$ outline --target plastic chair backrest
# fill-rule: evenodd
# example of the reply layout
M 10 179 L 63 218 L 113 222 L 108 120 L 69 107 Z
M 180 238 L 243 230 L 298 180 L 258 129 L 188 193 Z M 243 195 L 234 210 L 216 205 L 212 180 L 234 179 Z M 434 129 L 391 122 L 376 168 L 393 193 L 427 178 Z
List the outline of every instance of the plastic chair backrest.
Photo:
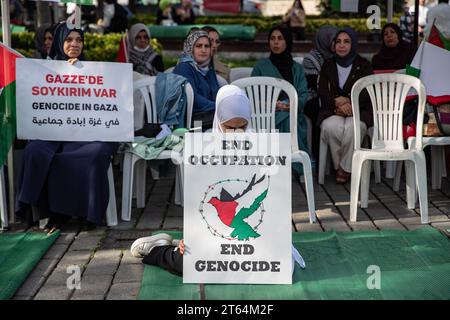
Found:
M 231 68 L 230 71 L 230 82 L 244 78 L 250 77 L 253 70 L 253 68 L 249 67 L 238 67 L 236 68 Z
M 408 75 L 390 73 L 388 74 L 369 75 L 358 80 L 354 85 L 351 92 L 351 97 L 354 121 L 355 149 L 359 151 L 361 144 L 361 140 L 359 127 L 360 123 L 359 104 L 359 97 L 362 90 L 366 89 L 371 99 L 373 112 L 374 126 L 372 141 L 372 149 L 391 150 L 405 150 L 403 135 L 403 123 L 402 119 L 404 103 L 412 87 L 418 94 L 418 106 L 416 134 L 417 141 L 416 146 L 416 150 L 422 150 L 422 131 L 426 97 L 425 88 L 419 79 Z
M 293 60 L 298 63 L 301 64 L 303 64 L 303 61 L 304 57 L 300 56 L 296 57 L 293 57 Z
M 147 123 L 157 123 L 159 122 L 157 110 L 155 94 L 155 90 L 156 76 L 148 76 L 135 81 L 134 80 L 133 86 L 133 90 L 135 91 L 139 90 L 145 106 L 147 115 Z M 194 94 L 192 86 L 187 81 L 185 88 L 187 102 L 186 113 L 186 128 L 191 128 L 192 112 L 193 110 Z
M 173 72 L 173 71 L 175 67 L 174 65 L 173 67 L 171 67 L 165 70 L 164 73 L 169 73 Z
M 218 74 L 216 74 L 216 76 L 219 86 L 220 87 L 224 86 L 228 84 L 227 80 Z
M 245 91 L 250 101 L 252 109 L 251 124 L 253 128 L 258 132 L 270 132 L 276 130 L 275 125 L 275 110 L 279 95 L 283 91 L 288 95 L 290 103 L 290 119 L 291 145 L 292 152 L 298 151 L 297 132 L 297 120 L 298 98 L 296 89 L 288 82 L 282 79 L 270 77 L 250 77 L 237 80 L 232 83 Z

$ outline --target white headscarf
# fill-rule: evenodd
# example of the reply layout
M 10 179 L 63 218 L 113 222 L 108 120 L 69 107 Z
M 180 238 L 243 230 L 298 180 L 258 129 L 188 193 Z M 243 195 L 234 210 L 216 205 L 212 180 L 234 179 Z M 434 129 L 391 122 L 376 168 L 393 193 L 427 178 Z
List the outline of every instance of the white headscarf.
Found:
M 220 124 L 224 123 L 235 118 L 241 118 L 247 120 L 248 123 L 245 132 L 251 131 L 251 107 L 249 99 L 242 89 L 234 85 L 225 85 L 219 89 L 216 98 L 216 106 L 212 132 L 217 132 L 221 133 L 222 131 Z

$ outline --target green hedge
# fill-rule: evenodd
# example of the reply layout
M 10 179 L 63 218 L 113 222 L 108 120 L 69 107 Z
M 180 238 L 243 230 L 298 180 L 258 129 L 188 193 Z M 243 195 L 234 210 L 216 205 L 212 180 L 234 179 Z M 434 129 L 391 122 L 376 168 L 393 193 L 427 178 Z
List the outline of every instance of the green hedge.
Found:
M 195 22 L 199 24 L 239 24 L 251 26 L 254 26 L 258 32 L 267 32 L 273 25 L 281 22 L 281 16 L 265 17 L 250 15 L 238 15 L 236 16 L 203 16 L 197 17 Z M 306 20 L 306 32 L 311 33 L 315 33 L 320 26 L 327 24 L 333 25 L 339 28 L 349 26 L 360 32 L 368 32 L 366 24 L 367 19 L 363 18 L 341 19 L 343 18 L 322 18 L 315 16 L 308 16 Z M 130 22 L 130 25 L 140 22 L 149 25 L 154 25 L 156 22 L 156 16 L 141 14 L 136 14 Z M 386 23 L 386 18 L 380 20 L 382 25 Z M 394 22 L 398 23 L 398 17 L 394 18 Z
M 116 61 L 121 34 L 106 34 L 108 35 L 90 34 L 88 32 L 85 36 L 85 48 L 84 52 L 88 60 L 95 61 Z M 34 44 L 34 33 L 30 32 L 12 33 L 12 47 L 27 57 L 32 57 L 34 52 L 35 45 Z M 152 39 L 152 45 L 158 53 L 162 53 L 162 46 L 156 39 Z

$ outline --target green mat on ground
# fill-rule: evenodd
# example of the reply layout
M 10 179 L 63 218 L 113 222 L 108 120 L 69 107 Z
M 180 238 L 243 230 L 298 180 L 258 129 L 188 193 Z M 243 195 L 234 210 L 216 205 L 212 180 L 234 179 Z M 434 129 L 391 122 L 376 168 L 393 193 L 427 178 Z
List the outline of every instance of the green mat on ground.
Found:
M 205 298 L 210 300 L 217 299 L 223 300 L 306 299 L 344 299 L 348 300 L 361 299 L 450 299 L 450 240 L 434 228 L 426 227 L 411 231 L 390 230 L 382 231 L 338 232 L 321 232 L 293 233 L 293 242 L 306 261 L 306 269 L 302 270 L 296 267 L 292 285 L 205 285 Z M 146 266 L 139 299 L 198 299 L 200 285 L 182 285 L 182 279 L 156 267 Z M 374 275 L 372 270 L 367 271 L 369 266 L 378 266 L 380 271 L 380 289 L 368 289 L 367 282 L 372 283 L 369 278 Z
M 59 235 L 59 231 L 49 236 L 44 233 L 26 232 L 27 233 L 5 234 L 0 234 L 0 300 L 4 300 L 12 298 L 15 293 L 25 280 L 33 269 L 50 247 Z

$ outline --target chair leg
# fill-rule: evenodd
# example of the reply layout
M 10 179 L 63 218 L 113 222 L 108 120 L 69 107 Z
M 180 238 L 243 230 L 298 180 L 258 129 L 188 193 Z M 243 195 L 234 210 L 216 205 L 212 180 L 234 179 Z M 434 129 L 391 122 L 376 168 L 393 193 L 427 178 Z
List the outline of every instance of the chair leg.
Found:
M 117 213 L 116 197 L 115 192 L 114 178 L 113 174 L 112 165 L 111 163 L 108 169 L 109 196 L 109 200 L 107 209 L 106 214 L 106 218 L 107 226 L 115 226 L 118 224 Z
M 385 162 L 386 168 L 386 173 L 385 171 L 386 178 L 391 179 L 395 177 L 395 161 L 387 161 Z
M 356 222 L 357 218 L 358 197 L 359 193 L 359 187 L 363 162 L 363 160 L 356 150 L 353 155 L 352 164 L 351 187 L 350 213 L 350 222 Z
M 140 158 L 135 157 L 132 153 L 125 153 L 124 158 L 123 176 L 122 197 L 122 210 L 121 214 L 122 220 L 127 221 L 131 221 L 131 211 L 132 197 L 132 193 L 134 166 L 135 162 Z
M 137 162 L 136 167 L 136 200 L 137 208 L 144 208 L 145 206 L 145 195 L 146 180 L 147 166 L 147 161 L 144 159 L 142 159 Z
M 441 189 L 442 178 L 443 174 L 443 169 L 445 166 L 445 162 L 441 162 L 443 158 L 444 148 L 441 146 L 432 145 L 431 148 L 431 160 L 432 182 L 432 189 Z
M 414 209 L 417 200 L 416 197 L 416 179 L 414 170 L 414 164 L 410 162 L 412 161 L 406 160 L 405 163 L 406 188 L 407 205 L 408 209 Z
M 4 176 L 4 166 L 0 166 L 0 216 L 1 222 L 0 229 L 7 229 L 8 227 L 8 214 L 7 207 L 6 190 L 6 186 Z
M 301 150 L 298 154 L 300 157 L 300 162 L 302 163 L 303 167 L 306 193 L 307 197 L 308 207 L 310 215 L 310 223 L 316 222 L 315 204 L 314 193 L 314 189 L 312 175 L 312 170 L 310 158 L 308 154 Z
M 361 180 L 360 185 L 361 183 L 361 208 L 367 208 L 368 206 L 369 192 L 370 181 L 371 165 L 371 160 L 367 160 L 363 162 L 361 176 Z
M 375 179 L 375 183 L 377 184 L 381 183 L 381 176 L 380 161 L 376 160 L 375 162 L 374 160 L 374 169 Z
M 400 187 L 401 176 L 403 167 L 403 161 L 397 161 L 395 176 L 393 184 L 393 190 L 397 192 L 399 191 Z
M 322 136 L 322 132 L 321 134 L 320 141 L 319 160 L 318 181 L 318 183 L 324 185 L 326 166 L 328 158 L 328 144 L 323 141 Z
M 429 222 L 428 217 L 428 208 L 427 185 L 426 164 L 426 160 L 423 152 L 417 156 L 415 160 L 416 183 L 418 191 L 420 208 L 421 220 L 421 224 L 425 224 Z

